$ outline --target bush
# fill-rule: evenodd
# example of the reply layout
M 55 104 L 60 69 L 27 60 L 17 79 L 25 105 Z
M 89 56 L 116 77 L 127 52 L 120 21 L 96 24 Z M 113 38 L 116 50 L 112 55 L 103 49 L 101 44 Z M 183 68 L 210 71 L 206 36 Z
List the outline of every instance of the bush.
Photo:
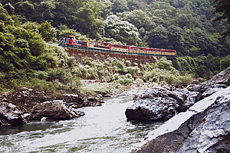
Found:
M 220 69 L 223 70 L 230 66 L 230 55 L 229 55 L 225 57 L 220 61 Z
M 106 76 L 106 80 L 109 82 L 112 82 L 119 79 L 119 74 L 118 73 L 114 74 L 109 73 L 107 77 Z
M 56 45 L 54 44 L 49 44 L 47 43 L 46 45 L 45 54 L 53 56 L 52 59 L 53 60 L 54 60 L 55 65 L 61 67 L 66 66 L 70 64 L 70 65 L 72 64 L 76 64 L 74 63 L 70 63 L 75 61 L 72 61 L 72 57 L 68 57 L 67 51 L 66 53 L 64 49 L 65 48 Z
M 47 80 L 49 76 L 48 77 L 48 73 L 44 71 L 34 71 L 34 74 L 35 78 L 38 78 L 42 80 Z
M 121 77 L 115 82 L 119 82 L 118 83 L 126 85 L 133 82 L 134 80 L 131 74 L 127 73 L 129 74 L 123 75 L 119 76 Z
M 137 85 L 140 86 L 138 85 L 144 84 L 144 81 L 142 79 L 138 78 L 135 80 Z
M 176 76 L 172 74 L 167 74 L 169 75 L 166 75 L 164 80 L 169 84 L 177 84 L 179 81 L 178 76 Z
M 43 54 L 45 50 L 46 45 L 44 41 L 41 39 L 31 39 L 29 42 L 29 47 L 31 51 L 31 54 L 34 56 L 39 56 Z
M 172 63 L 172 61 L 171 60 L 167 60 L 164 56 L 163 58 L 159 58 L 161 59 L 157 62 L 157 67 L 161 69 L 170 70 L 173 68 Z
M 16 39 L 14 43 L 15 47 L 24 48 L 28 48 L 29 46 L 28 41 L 27 41 L 23 39 L 20 38 Z
M 129 73 L 133 76 L 141 70 L 136 66 L 134 67 L 126 67 L 126 73 Z
M 158 82 L 156 83 L 163 82 L 167 82 L 169 84 L 178 84 L 176 83 L 180 82 L 179 77 L 179 72 L 174 68 L 173 67 L 171 71 L 170 71 L 163 69 L 156 68 L 151 71 L 144 72 L 143 79 L 144 81 L 149 82 Z
M 115 60 L 116 64 L 116 65 L 119 69 L 118 68 L 118 72 L 123 73 L 125 73 L 126 72 L 125 67 L 125 65 L 123 61 L 119 60 Z
M 190 75 L 184 75 L 186 76 L 181 76 L 179 77 L 180 83 L 181 85 L 185 86 L 191 84 L 193 81 L 193 77 Z
M 21 86 L 24 86 L 25 87 L 34 89 L 38 91 L 43 91 L 51 93 L 56 95 L 57 93 L 58 95 L 61 88 L 59 84 L 55 82 L 51 82 L 44 80 L 42 80 L 38 78 L 31 78 L 31 79 L 27 81 L 21 82 Z

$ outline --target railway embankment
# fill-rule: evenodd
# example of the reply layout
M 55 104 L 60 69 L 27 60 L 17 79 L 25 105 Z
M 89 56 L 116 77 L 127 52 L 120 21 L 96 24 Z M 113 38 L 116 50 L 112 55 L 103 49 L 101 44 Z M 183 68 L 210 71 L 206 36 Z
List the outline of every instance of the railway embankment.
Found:
M 90 51 L 79 49 L 77 49 L 65 48 L 65 50 L 70 56 L 74 56 L 77 62 L 82 63 L 82 61 L 85 57 L 89 57 L 95 60 L 105 61 L 103 60 L 110 58 L 118 59 L 122 59 L 131 61 L 131 63 L 138 63 L 139 65 L 142 64 L 151 63 L 155 63 L 155 58 L 159 59 L 162 56 L 149 56 L 135 55 L 112 53 L 114 54 L 104 52 L 96 51 Z

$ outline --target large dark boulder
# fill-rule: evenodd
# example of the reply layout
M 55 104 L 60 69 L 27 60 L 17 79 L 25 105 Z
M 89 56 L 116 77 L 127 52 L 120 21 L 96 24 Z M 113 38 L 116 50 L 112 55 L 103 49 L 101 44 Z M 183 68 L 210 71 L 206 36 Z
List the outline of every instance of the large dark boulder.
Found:
M 23 118 L 21 116 L 22 112 L 19 110 L 18 110 L 16 106 L 10 103 L 2 102 L 0 102 L 0 126 L 18 126 L 23 124 L 24 122 L 23 123 Z
M 125 113 L 128 120 L 141 120 L 139 121 L 148 120 L 152 121 L 159 120 L 167 120 L 172 117 L 176 114 L 186 111 L 190 107 L 196 103 L 196 102 L 217 92 L 228 87 L 230 84 L 230 66 L 227 69 L 221 72 L 216 75 L 211 79 L 198 85 L 197 84 L 193 84 L 183 89 L 176 89 L 172 91 L 159 87 L 155 87 L 145 90 L 142 94 L 134 96 L 134 104 L 126 109 Z
M 169 120 L 160 127 L 154 131 L 150 132 L 143 142 L 134 150 L 130 152 L 135 153 L 198 153 L 229 153 L 230 151 L 230 92 L 230 86 L 198 102 L 191 107 L 185 112 L 179 114 L 175 116 Z
M 74 118 L 81 116 L 85 115 L 84 114 L 83 112 L 80 112 L 75 109 L 74 109 L 70 106 L 66 105 L 62 100 L 56 100 L 52 101 L 48 101 L 41 103 L 36 104 L 32 109 L 30 117 L 29 121 L 30 120 L 40 120 L 44 117 L 45 117 L 52 120 L 64 120 Z
M 186 89 L 178 89 L 174 91 L 170 91 L 164 88 L 158 87 L 154 87 L 146 90 L 139 95 L 134 96 L 134 104 L 131 106 L 127 108 L 125 113 L 128 120 L 151 121 L 163 120 L 167 120 L 169 119 L 180 112 L 186 111 L 186 110 L 200 99 L 201 95 L 199 92 L 189 91 Z

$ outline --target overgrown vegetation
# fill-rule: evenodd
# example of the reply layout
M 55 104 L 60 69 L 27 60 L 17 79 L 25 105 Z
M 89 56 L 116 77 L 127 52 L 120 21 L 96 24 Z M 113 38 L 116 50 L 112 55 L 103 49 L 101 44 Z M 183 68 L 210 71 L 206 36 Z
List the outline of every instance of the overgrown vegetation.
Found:
M 60 47 L 55 44 L 46 43 L 45 41 L 56 41 L 56 32 L 59 36 L 63 36 L 67 34 L 73 34 L 77 35 L 79 39 L 84 39 L 84 37 L 63 25 L 61 25 L 58 31 L 54 29 L 48 21 L 40 24 L 33 22 L 26 22 L 20 25 L 17 25 L 18 20 L 10 15 L 7 10 L 0 6 L 0 12 L 2 16 L 1 20 L 2 22 L 2 28 L 0 34 L 0 84 L 1 92 L 11 90 L 15 90 L 22 86 L 33 88 L 51 93 L 52 94 L 58 94 L 64 92 L 70 92 L 74 91 L 80 87 L 81 83 L 79 79 L 93 79 L 116 84 L 115 87 L 119 86 L 118 84 L 126 85 L 133 83 L 134 79 L 137 75 L 144 76 L 144 81 L 155 82 L 160 82 L 164 81 L 168 83 L 177 84 L 181 83 L 180 81 L 172 81 L 166 76 L 162 78 L 160 73 L 165 73 L 164 75 L 169 74 L 175 80 L 174 77 L 178 77 L 179 73 L 172 66 L 172 62 L 163 58 L 155 63 L 143 65 L 139 67 L 137 63 L 131 63 L 130 61 L 121 59 L 106 60 L 102 62 L 88 57 L 84 58 L 82 64 L 76 62 L 75 57 L 69 57 L 62 47 Z M 97 93 L 107 89 L 98 89 L 94 87 L 94 91 L 88 90 L 93 93 L 97 90 Z M 147 80 L 145 75 L 151 72 L 152 74 Z M 137 81 L 138 85 L 144 82 L 139 78 Z M 158 72 L 153 74 L 153 71 L 157 71 Z M 158 71 L 159 68 L 162 71 Z
M 207 56 L 199 56 L 195 58 L 193 58 L 188 56 L 182 57 L 177 57 L 174 61 L 173 59 L 173 64 L 177 70 L 178 69 L 183 75 L 186 74 L 191 74 L 195 77 L 197 78 L 201 77 L 206 79 L 210 79 L 213 75 L 217 74 L 220 70 L 220 64 L 221 58 L 219 57 L 214 57 L 210 54 Z
M 74 89 L 76 89 L 80 86 L 80 82 L 78 78 L 70 72 L 73 66 L 71 63 L 71 59 L 64 50 L 63 48 L 57 46 L 57 45 L 45 43 L 45 41 L 51 41 L 56 40 L 56 30 L 47 22 L 39 24 L 32 22 L 26 22 L 20 25 L 17 25 L 18 20 L 12 18 L 7 11 L 7 10 L 0 6 L 1 22 L 2 27 L 0 33 L 0 83 L 1 91 L 14 90 L 21 86 L 25 86 L 35 88 L 39 90 L 43 90 L 48 92 L 57 93 L 58 91 L 63 89 L 67 91 Z
M 229 5 L 215 0 L 214 8 L 211 0 L 194 0 L 190 1 L 166 0 L 162 1 L 136 0 L 91 0 L 87 1 L 83 0 L 50 0 L 44 1 L 40 0 L 36 1 L 32 0 L 23 1 L 13 0 L 2 0 L 0 4 L 0 85 L 1 91 L 14 90 L 21 86 L 31 87 L 53 93 L 73 91 L 80 88 L 80 83 L 79 79 L 93 79 L 118 84 L 122 84 L 126 85 L 133 82 L 137 75 L 143 76 L 143 80 L 139 78 L 134 81 L 140 85 L 143 81 L 160 83 L 164 82 L 172 84 L 183 85 L 190 83 L 192 77 L 201 77 L 207 79 L 211 78 L 215 74 L 229 66 L 229 59 L 230 41 L 228 36 L 224 38 L 220 35 L 229 22 L 228 11 L 222 6 Z M 81 64 L 76 62 L 74 57 L 68 57 L 64 49 L 48 42 L 55 42 L 62 37 L 67 35 L 74 35 L 78 40 L 95 39 L 100 41 L 148 47 L 176 49 L 179 56 L 186 56 L 184 57 L 178 57 L 172 62 L 163 58 L 155 63 L 148 63 L 144 65 L 140 65 L 123 60 L 106 61 L 102 62 L 88 58 L 85 58 Z M 213 14 L 214 9 L 216 14 L 224 12 L 219 18 L 218 22 L 212 22 Z M 225 36 L 227 36 L 229 29 L 225 30 Z M 221 20 L 226 18 L 227 22 Z
M 41 24 L 39 30 L 44 40 L 49 41 L 53 40 L 52 35 L 56 31 L 41 29 L 50 29 L 47 23 L 52 23 L 52 26 L 56 28 L 57 35 L 57 39 L 65 35 L 71 34 L 78 38 L 86 39 L 86 37 L 99 40 L 113 42 L 119 41 L 129 45 L 148 46 L 154 48 L 167 48 L 177 50 L 178 55 L 196 57 L 211 54 L 215 57 L 224 57 L 229 55 L 230 42 L 229 38 L 223 38 L 221 35 L 225 29 L 225 34 L 229 34 L 229 5 L 226 1 L 210 0 L 192 0 L 188 1 L 174 0 L 160 0 L 156 1 L 146 0 L 76 0 L 69 1 L 65 0 L 29 0 L 25 1 L 11 0 L 0 0 L 3 6 L 17 23 L 19 25 L 28 22 L 26 21 L 35 22 Z M 212 22 L 215 17 L 219 20 L 216 22 Z M 213 13 L 217 13 L 214 17 Z
M 191 83 L 193 79 L 192 75 L 187 74 L 182 76 L 180 76 L 179 71 L 178 71 L 173 67 L 172 62 L 172 61 L 165 59 L 167 58 L 162 58 L 154 63 L 149 64 L 149 63 L 143 65 L 142 63 L 139 67 L 139 65 L 136 66 L 134 62 L 131 66 L 131 62 L 128 60 L 121 59 L 119 60 L 116 59 L 112 60 L 106 60 L 102 62 L 98 60 L 94 60 L 91 58 L 87 57 L 83 59 L 83 64 L 79 64 L 79 63 L 73 68 L 74 74 L 79 75 L 79 77 L 83 77 L 85 79 L 90 79 L 101 80 L 107 82 L 113 83 L 117 83 L 125 85 L 132 83 L 137 76 L 143 76 L 143 80 L 140 78 L 136 79 L 135 83 L 140 84 L 144 83 L 144 81 L 147 82 L 153 82 L 160 83 L 164 82 L 170 84 L 178 85 L 182 86 L 183 85 L 187 85 Z

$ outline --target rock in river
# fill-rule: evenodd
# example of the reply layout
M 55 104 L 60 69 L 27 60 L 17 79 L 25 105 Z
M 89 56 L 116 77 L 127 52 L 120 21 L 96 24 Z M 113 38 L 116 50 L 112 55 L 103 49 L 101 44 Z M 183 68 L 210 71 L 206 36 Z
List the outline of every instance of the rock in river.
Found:
M 182 89 L 177 89 L 173 91 L 164 88 L 158 87 L 154 87 L 150 89 L 145 90 L 142 94 L 135 96 L 133 105 L 127 108 L 125 113 L 128 120 L 137 120 L 141 121 L 146 120 L 150 121 L 161 120 L 167 120 L 179 113 L 186 111 L 190 107 L 196 103 L 196 102 L 217 92 L 228 87 L 230 84 L 230 66 L 227 69 L 221 72 L 216 75 L 211 79 L 199 85 L 191 85 L 186 88 Z
M 176 114 L 180 112 L 186 111 L 186 110 L 200 99 L 201 95 L 199 92 L 189 91 L 186 89 L 178 89 L 174 91 L 170 91 L 164 88 L 158 87 L 153 87 L 153 88 L 145 90 L 142 94 L 138 95 L 135 96 L 133 105 L 127 108 L 125 113 L 128 120 L 150 121 L 161 120 L 167 120 L 174 116 Z
M 145 140 L 131 153 L 199 153 L 229 153 L 230 151 L 230 112 L 230 87 L 217 92 L 212 95 L 201 100 L 188 109 L 186 112 L 183 112 L 175 116 L 169 120 L 157 129 L 149 133 Z
M 0 102 L 0 126 L 15 126 L 22 125 L 23 123 L 23 118 L 21 116 L 22 112 L 19 110 L 18 110 L 16 106 L 10 103 L 2 102 Z
M 36 104 L 32 109 L 31 113 L 30 120 L 40 120 L 44 117 L 45 117 L 52 120 L 62 120 L 74 118 L 81 116 L 85 115 L 84 114 L 83 112 L 76 111 L 76 109 L 73 109 L 70 105 L 69 107 L 61 100 L 55 100 L 53 101 L 48 101 L 41 103 Z

